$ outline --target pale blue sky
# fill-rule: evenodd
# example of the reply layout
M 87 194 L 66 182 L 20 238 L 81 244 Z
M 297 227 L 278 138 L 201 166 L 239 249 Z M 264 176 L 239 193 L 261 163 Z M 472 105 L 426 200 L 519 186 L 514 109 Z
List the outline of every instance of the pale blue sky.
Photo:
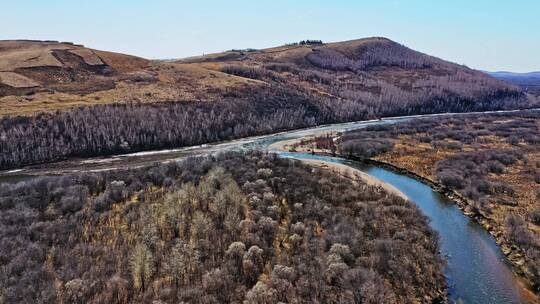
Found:
M 78 42 L 94 48 L 122 52 L 150 58 L 178 58 L 236 48 L 263 48 L 303 39 L 321 39 L 325 41 L 338 41 L 373 36 L 384 36 L 417 50 L 478 69 L 495 70 L 525 71 L 540 70 L 540 0 L 447 0 L 379 0 L 375 1 L 315 0 L 231 0 L 227 1 L 209 0 L 187 1 L 157 0 L 104 0 L 86 1 L 64 0 L 7 0 L 2 3 L 0 11 L 0 39 L 47 39 Z

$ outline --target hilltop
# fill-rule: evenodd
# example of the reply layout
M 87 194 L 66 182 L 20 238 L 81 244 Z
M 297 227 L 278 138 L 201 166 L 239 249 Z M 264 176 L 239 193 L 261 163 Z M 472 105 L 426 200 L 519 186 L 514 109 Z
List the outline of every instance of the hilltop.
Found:
M 149 60 L 133 56 L 90 49 L 80 45 L 50 41 L 0 41 L 0 101 L 3 115 L 28 114 L 87 105 L 114 103 L 119 101 L 154 102 L 189 100 L 219 101 L 232 94 L 236 98 L 250 98 L 252 91 L 263 89 L 273 92 L 284 90 L 311 95 L 315 98 L 329 98 L 363 104 L 369 106 L 391 103 L 412 103 L 415 108 L 423 104 L 446 98 L 481 101 L 487 98 L 499 97 L 524 98 L 520 89 L 480 72 L 415 51 L 385 38 L 367 38 L 356 40 L 325 44 L 295 44 L 260 50 L 237 50 L 174 61 Z
M 148 60 L 132 56 L 90 49 L 83 46 L 67 42 L 20 40 L 0 41 L 0 96 L 17 95 L 23 95 L 41 92 L 53 93 L 57 92 L 86 94 L 98 91 L 114 88 L 119 75 L 146 68 L 149 64 Z

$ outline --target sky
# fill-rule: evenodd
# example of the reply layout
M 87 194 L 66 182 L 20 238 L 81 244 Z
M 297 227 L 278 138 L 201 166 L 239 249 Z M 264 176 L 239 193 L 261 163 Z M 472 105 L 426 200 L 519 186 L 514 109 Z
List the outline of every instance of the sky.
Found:
M 71 41 L 94 48 L 131 54 L 154 59 L 172 59 L 242 48 L 265 48 L 305 39 L 318 39 L 328 42 L 348 40 L 376 36 L 386 37 L 416 50 L 477 69 L 492 71 L 512 71 L 517 72 L 540 71 L 540 0 L 378 0 L 366 1 L 324 0 L 199 0 L 195 1 L 149 0 L 95 0 L 91 1 L 73 0 L 5 0 L 0 11 L 0 39 L 29 39 Z

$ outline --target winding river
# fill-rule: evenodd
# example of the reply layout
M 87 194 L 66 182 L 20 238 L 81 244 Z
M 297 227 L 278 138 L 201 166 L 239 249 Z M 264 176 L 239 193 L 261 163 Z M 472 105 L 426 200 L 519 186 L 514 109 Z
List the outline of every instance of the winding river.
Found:
M 441 253 L 448 259 L 445 270 L 451 303 L 520 303 L 532 301 L 529 294 L 512 271 L 500 249 L 491 235 L 468 217 L 453 203 L 447 198 L 432 190 L 429 186 L 410 177 L 398 174 L 382 168 L 366 165 L 341 158 L 290 152 L 274 151 L 283 157 L 289 157 L 299 159 L 316 159 L 327 162 L 337 162 L 360 170 L 382 181 L 392 185 L 403 193 L 429 217 L 431 227 L 440 234 Z M 19 169 L 0 172 L 0 182 L 14 182 L 41 175 L 51 175 L 139 167 L 159 162 L 179 161 L 187 157 L 230 150 L 268 149 L 271 144 L 281 141 L 294 139 L 312 135 L 353 130 L 376 124 L 388 124 L 432 115 L 421 115 L 351 123 L 337 124 L 229 141 L 215 144 L 177 149 L 136 153 L 106 157 L 100 157 L 84 159 L 72 159 L 55 163 L 23 167 Z M 468 114 L 435 114 L 438 115 L 470 115 Z
M 439 233 L 440 239 L 441 253 L 446 257 L 447 263 L 445 273 L 449 290 L 449 298 L 452 303 L 488 303 L 492 304 L 505 303 L 523 303 L 535 301 L 530 294 L 512 271 L 500 249 L 491 235 L 478 224 L 463 214 L 456 204 L 434 190 L 429 186 L 413 178 L 378 167 L 364 164 L 337 157 L 331 157 L 301 153 L 275 152 L 282 156 L 298 159 L 315 159 L 320 161 L 340 163 L 362 171 L 382 181 L 392 185 L 408 197 L 410 201 L 416 204 L 426 216 L 430 218 L 430 226 Z

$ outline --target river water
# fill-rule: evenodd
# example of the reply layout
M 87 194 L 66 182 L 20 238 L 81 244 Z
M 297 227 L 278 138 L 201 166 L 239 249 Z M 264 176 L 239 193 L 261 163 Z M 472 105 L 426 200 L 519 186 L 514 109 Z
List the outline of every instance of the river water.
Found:
M 302 159 L 317 159 L 325 161 L 342 163 L 359 170 L 392 185 L 406 195 L 430 220 L 430 226 L 440 234 L 441 253 L 446 257 L 447 263 L 445 270 L 449 291 L 450 301 L 457 303 L 522 303 L 527 301 L 530 297 L 506 261 L 504 256 L 492 236 L 468 217 L 452 202 L 433 190 L 427 185 L 410 177 L 398 174 L 382 168 L 370 166 L 340 158 L 316 155 L 275 151 L 283 157 L 290 157 Z M 187 157 L 231 150 L 267 149 L 273 143 L 312 135 L 353 130 L 376 124 L 388 124 L 432 115 L 424 115 L 330 125 L 269 135 L 229 141 L 215 144 L 169 150 L 155 151 L 113 156 L 82 159 L 72 159 L 55 163 L 24 167 L 20 169 L 0 172 L 0 182 L 15 182 L 41 175 L 51 175 L 141 167 L 157 162 L 161 163 L 181 160 Z M 437 114 L 441 115 L 455 115 L 453 114 Z
M 451 303 L 483 303 L 498 304 L 531 302 L 531 295 L 523 286 L 506 261 L 505 257 L 491 235 L 478 224 L 465 215 L 452 201 L 435 191 L 429 186 L 413 178 L 378 167 L 336 157 L 331 157 L 301 153 L 275 152 L 282 156 L 298 159 L 315 159 L 323 161 L 341 163 L 362 171 L 382 181 L 392 185 L 408 197 L 430 220 L 430 226 L 439 233 L 441 252 L 447 260 L 445 271 Z

